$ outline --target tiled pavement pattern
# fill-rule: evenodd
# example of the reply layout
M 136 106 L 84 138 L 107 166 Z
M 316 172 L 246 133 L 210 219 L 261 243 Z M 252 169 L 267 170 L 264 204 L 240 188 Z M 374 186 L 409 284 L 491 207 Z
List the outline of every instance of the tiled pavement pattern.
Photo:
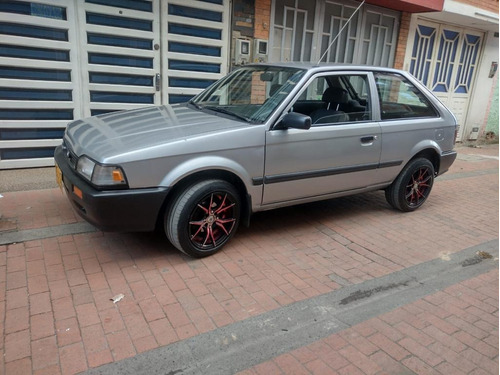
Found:
M 158 234 L 113 234 L 98 232 L 56 237 L 0 246 L 0 328 L 3 333 L 0 348 L 3 357 L 0 374 L 73 374 L 207 332 L 292 303 L 375 278 L 476 245 L 498 239 L 498 165 L 498 148 L 489 147 L 481 149 L 460 148 L 460 157 L 449 172 L 437 181 L 429 200 L 419 211 L 404 215 L 389 208 L 380 192 L 255 214 L 249 229 L 242 228 L 223 252 L 201 261 L 182 256 Z M 266 366 L 287 373 L 342 373 L 410 374 L 414 373 L 471 374 L 498 373 L 498 269 L 373 319 L 316 343 L 252 368 L 247 372 L 260 374 Z M 80 221 L 58 189 L 4 193 L 0 203 L 0 233 L 53 226 Z M 345 366 L 330 365 L 329 356 L 336 356 Z M 110 298 L 122 292 L 126 297 L 114 305 Z
M 458 284 L 398 309 L 369 320 L 319 341 L 287 353 L 243 371 L 238 375 L 316 374 L 337 374 L 341 375 L 384 374 L 405 375 L 418 374 L 451 375 L 474 374 L 498 374 L 498 360 L 499 344 L 498 329 L 498 269 Z

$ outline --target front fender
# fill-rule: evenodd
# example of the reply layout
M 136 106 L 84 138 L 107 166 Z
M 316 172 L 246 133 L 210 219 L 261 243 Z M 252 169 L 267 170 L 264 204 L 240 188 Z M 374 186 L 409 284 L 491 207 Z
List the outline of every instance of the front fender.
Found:
M 248 191 L 251 191 L 252 185 L 252 178 L 243 166 L 235 161 L 221 156 L 208 156 L 204 156 L 196 157 L 185 161 L 173 168 L 169 172 L 161 181 L 160 186 L 171 187 L 178 183 L 180 181 L 189 176 L 199 172 L 213 170 L 223 170 L 235 174 L 244 184 Z

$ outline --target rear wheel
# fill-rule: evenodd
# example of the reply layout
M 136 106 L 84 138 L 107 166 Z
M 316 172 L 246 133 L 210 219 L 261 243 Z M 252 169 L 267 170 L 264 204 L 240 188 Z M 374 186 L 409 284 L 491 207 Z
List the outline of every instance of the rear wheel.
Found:
M 207 180 L 198 182 L 178 194 L 173 203 L 165 218 L 165 231 L 168 238 L 173 245 L 183 252 L 194 257 L 203 257 L 211 255 L 217 252 L 226 244 L 236 231 L 240 220 L 240 210 L 241 204 L 238 192 L 231 183 L 221 180 Z
M 425 202 L 431 191 L 434 179 L 434 169 L 433 165 L 428 159 L 422 158 L 418 158 L 411 161 L 402 171 L 396 179 L 385 191 L 386 200 L 393 207 L 402 211 L 407 212 L 415 210 L 421 206 Z

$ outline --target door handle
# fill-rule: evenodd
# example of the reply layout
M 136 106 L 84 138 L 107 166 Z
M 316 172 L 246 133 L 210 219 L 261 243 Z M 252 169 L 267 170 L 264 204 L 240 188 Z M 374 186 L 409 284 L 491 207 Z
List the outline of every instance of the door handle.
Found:
M 378 137 L 376 136 L 365 136 L 360 138 L 361 142 L 364 145 L 369 145 L 373 144 L 374 141 L 377 140 Z
M 156 91 L 160 91 L 161 89 L 161 75 L 162 74 L 159 73 L 155 74 L 155 89 Z

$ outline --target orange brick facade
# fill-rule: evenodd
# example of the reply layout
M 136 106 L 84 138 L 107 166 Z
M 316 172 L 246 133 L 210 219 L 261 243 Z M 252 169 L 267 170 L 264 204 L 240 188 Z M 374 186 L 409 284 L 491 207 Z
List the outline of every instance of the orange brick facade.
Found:
M 406 51 L 406 47 L 409 33 L 411 14 L 407 12 L 403 12 L 401 15 L 399 32 L 394 63 L 394 68 L 403 69 L 404 62 Z
M 255 0 L 255 16 L 254 37 L 260 39 L 264 39 L 269 40 L 269 31 L 271 22 L 270 18 L 271 12 L 271 0 Z
M 500 12 L 499 11 L 499 0 L 455 0 L 458 2 L 466 4 L 496 13 Z

